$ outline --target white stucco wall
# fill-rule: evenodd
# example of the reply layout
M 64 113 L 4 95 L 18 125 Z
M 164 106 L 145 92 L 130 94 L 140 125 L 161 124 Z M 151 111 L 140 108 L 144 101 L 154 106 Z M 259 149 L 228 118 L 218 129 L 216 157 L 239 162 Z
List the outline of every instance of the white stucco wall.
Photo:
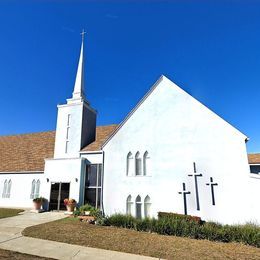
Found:
M 260 181 L 249 178 L 249 170 L 245 142 L 246 137 L 169 80 L 163 77 L 155 89 L 129 118 L 120 129 L 104 147 L 105 158 L 104 171 L 104 208 L 106 214 L 112 214 L 116 212 L 126 213 L 126 199 L 129 194 L 135 199 L 139 194 L 143 201 L 147 194 L 151 199 L 153 216 L 157 216 L 157 211 L 163 211 L 183 213 L 183 197 L 177 193 L 182 190 L 182 183 L 185 182 L 187 190 L 191 192 L 187 199 L 188 214 L 199 216 L 206 220 L 212 220 L 224 223 L 241 223 L 246 221 L 260 219 L 258 198 Z M 126 176 L 126 156 L 130 150 L 134 155 L 138 151 L 143 155 L 145 151 L 149 151 L 150 161 L 150 176 Z M 198 182 L 201 211 L 196 210 L 194 180 L 187 175 L 193 173 L 193 162 L 196 162 L 198 173 L 202 173 L 204 177 L 198 178 Z M 216 206 L 212 206 L 210 188 L 206 185 L 211 176 L 218 185 L 215 189 Z M 254 184 L 254 196 L 250 190 Z
M 78 157 L 79 152 L 81 148 L 81 141 L 83 109 L 83 102 L 77 102 L 79 103 L 62 105 L 58 106 L 58 111 L 55 142 L 54 158 L 69 158 Z M 68 115 L 70 115 L 70 120 L 69 139 L 68 137 L 69 143 L 67 153 L 65 152 L 66 142 L 67 129 Z
M 85 169 L 83 166 L 85 162 L 83 158 L 68 158 L 66 159 L 47 159 L 45 162 L 45 179 L 49 178 L 49 182 L 45 181 L 44 190 L 44 194 L 43 192 L 45 198 L 49 198 L 50 196 L 51 182 L 61 182 L 70 183 L 69 197 L 75 199 L 80 205 L 83 201 L 83 188 Z
M 32 207 L 32 200 L 31 197 L 30 199 L 32 182 L 35 178 L 36 182 L 39 179 L 41 183 L 40 190 L 40 196 L 43 192 L 42 185 L 45 181 L 44 174 L 42 173 L 12 173 L 10 174 L 0 174 L 0 207 L 23 207 L 28 208 Z M 10 195 L 10 198 L 3 198 L 2 196 L 4 187 L 4 183 L 7 178 L 8 182 L 11 178 L 12 183 Z

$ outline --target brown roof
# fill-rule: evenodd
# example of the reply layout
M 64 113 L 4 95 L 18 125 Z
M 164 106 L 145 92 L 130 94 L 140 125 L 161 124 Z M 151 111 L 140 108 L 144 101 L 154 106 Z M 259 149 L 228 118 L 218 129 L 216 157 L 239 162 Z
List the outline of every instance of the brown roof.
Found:
M 102 145 L 104 142 L 112 133 L 116 128 L 118 126 L 115 124 L 111 125 L 105 126 L 98 126 L 96 129 L 96 141 L 93 142 L 87 146 L 82 149 L 81 151 L 96 151 L 100 150 Z
M 41 132 L 37 133 L 16 135 L 8 136 L 0 136 L 0 172 L 15 172 L 38 171 L 44 171 L 44 159 L 53 157 L 54 150 L 55 136 L 55 131 L 49 131 L 47 132 Z
M 49 131 L 47 132 L 41 132 L 29 134 L 14 135 L 6 136 L 0 136 L 0 172 L 17 172 L 44 171 L 44 159 L 49 158 L 53 158 L 54 151 L 55 137 L 55 131 Z M 109 136 L 113 132 L 117 125 L 110 125 L 106 126 L 98 126 L 96 129 L 96 141 L 83 148 L 82 151 L 95 151 L 100 150 L 102 144 Z
M 257 153 L 253 154 L 248 154 L 248 158 L 249 164 L 260 164 L 260 153 Z

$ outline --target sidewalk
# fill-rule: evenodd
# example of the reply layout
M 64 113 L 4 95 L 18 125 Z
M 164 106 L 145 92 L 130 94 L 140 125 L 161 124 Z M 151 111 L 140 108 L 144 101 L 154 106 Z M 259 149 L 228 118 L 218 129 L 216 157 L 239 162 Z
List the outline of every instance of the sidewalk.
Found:
M 44 223 L 64 218 L 64 214 L 55 212 L 56 213 L 49 212 L 37 214 L 28 212 L 25 212 L 24 214 L 10 218 L 0 219 L 0 248 L 17 252 L 57 259 L 72 259 L 79 260 L 84 259 L 103 260 L 107 259 L 120 260 L 126 259 L 133 260 L 151 260 L 156 258 L 149 257 L 101 249 L 86 247 L 58 242 L 27 237 L 21 235 L 22 230 L 27 227 Z

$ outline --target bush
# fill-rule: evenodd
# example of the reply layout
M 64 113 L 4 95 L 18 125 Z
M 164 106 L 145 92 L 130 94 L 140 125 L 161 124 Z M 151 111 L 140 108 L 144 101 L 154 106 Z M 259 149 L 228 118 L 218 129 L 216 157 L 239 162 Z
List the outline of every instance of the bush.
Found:
M 139 219 L 132 217 L 134 216 L 120 214 L 116 214 L 105 218 L 102 224 L 108 225 L 125 228 L 132 229 L 139 231 L 152 232 L 157 233 L 163 235 L 172 235 L 184 237 L 188 237 L 198 239 L 207 239 L 212 241 L 231 242 L 240 242 L 249 245 L 260 247 L 260 227 L 256 225 L 250 223 L 245 225 L 222 225 L 217 223 L 211 222 L 199 222 L 195 220 L 174 214 L 169 216 L 162 215 L 157 219 L 149 219 L 151 218 Z
M 201 224 L 202 222 L 201 218 L 197 216 L 186 215 L 180 214 L 169 212 L 158 212 L 158 216 L 159 220 L 161 218 L 167 218 L 182 219 L 188 221 L 193 221 L 198 223 Z
M 82 212 L 89 211 L 91 211 L 95 209 L 95 208 L 89 204 L 86 204 L 82 206 L 78 209 Z

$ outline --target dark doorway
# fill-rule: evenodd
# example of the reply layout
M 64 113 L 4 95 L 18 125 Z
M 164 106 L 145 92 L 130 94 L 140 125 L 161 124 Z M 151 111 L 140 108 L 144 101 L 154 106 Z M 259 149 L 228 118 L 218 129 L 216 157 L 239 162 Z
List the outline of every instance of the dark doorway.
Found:
M 63 183 L 59 182 L 61 183 L 51 183 L 51 190 L 50 197 L 49 210 L 66 210 L 66 207 L 63 202 L 65 198 L 69 198 L 69 195 L 70 183 Z

